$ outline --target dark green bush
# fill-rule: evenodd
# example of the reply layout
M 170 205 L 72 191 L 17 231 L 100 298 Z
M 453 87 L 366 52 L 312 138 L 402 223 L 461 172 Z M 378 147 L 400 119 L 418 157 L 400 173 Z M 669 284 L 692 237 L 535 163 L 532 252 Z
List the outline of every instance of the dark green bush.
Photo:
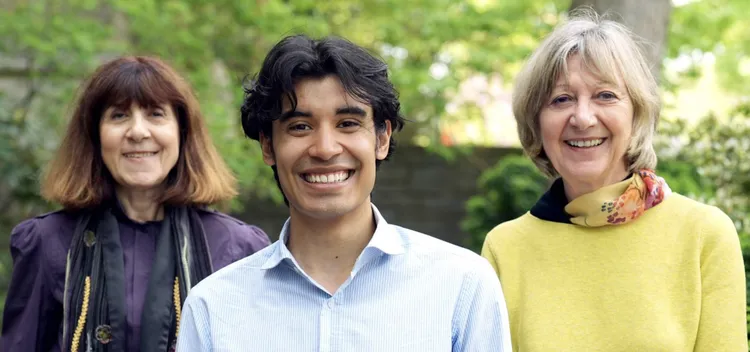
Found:
M 660 160 L 656 171 L 658 175 L 664 178 L 673 191 L 691 198 L 696 198 L 709 197 L 715 195 L 715 186 L 698 172 L 698 166 L 691 162 L 675 158 Z
M 500 223 L 516 218 L 529 210 L 546 190 L 548 186 L 548 181 L 527 157 L 514 155 L 505 157 L 494 166 L 484 171 L 478 180 L 478 194 L 468 200 L 466 206 L 467 214 L 461 225 L 464 230 L 470 234 L 466 246 L 471 249 L 479 252 L 487 233 Z

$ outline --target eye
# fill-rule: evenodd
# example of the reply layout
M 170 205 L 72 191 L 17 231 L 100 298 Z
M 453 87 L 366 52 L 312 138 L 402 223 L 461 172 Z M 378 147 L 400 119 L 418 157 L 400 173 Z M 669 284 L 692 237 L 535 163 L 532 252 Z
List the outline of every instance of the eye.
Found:
M 152 116 L 159 117 L 164 117 L 165 115 L 164 111 L 160 109 L 156 109 L 152 111 Z
M 288 130 L 294 132 L 308 130 L 312 128 L 308 125 L 303 123 L 296 123 L 298 124 L 293 124 L 288 127 Z
M 361 124 L 357 121 L 348 120 L 340 123 L 339 126 L 342 128 L 346 128 L 350 129 L 355 128 L 361 126 Z
M 617 99 L 617 97 L 614 93 L 607 91 L 602 91 L 604 92 L 600 92 L 597 96 L 599 99 L 608 100 L 613 100 Z
M 552 100 L 551 105 L 557 106 L 566 105 L 572 102 L 573 102 L 573 98 L 568 95 L 560 95 Z
M 113 119 L 119 119 L 125 117 L 126 115 L 125 113 L 118 111 L 113 111 L 110 116 Z

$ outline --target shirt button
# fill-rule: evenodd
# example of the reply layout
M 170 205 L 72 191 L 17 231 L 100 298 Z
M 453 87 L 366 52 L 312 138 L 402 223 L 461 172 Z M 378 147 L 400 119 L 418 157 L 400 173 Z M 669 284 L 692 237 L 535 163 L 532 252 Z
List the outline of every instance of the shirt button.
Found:
M 335 302 L 333 298 L 332 298 L 327 301 L 327 305 L 329 309 L 333 309 L 335 305 Z

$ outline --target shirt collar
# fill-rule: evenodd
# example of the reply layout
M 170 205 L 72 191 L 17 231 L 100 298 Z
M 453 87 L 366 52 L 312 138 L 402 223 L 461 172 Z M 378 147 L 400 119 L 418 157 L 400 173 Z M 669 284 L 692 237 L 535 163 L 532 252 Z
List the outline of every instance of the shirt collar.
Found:
M 388 224 L 375 205 L 371 203 L 371 206 L 376 224 L 376 229 L 370 241 L 363 251 L 364 254 L 370 247 L 387 255 L 396 255 L 404 253 L 405 246 L 402 238 L 393 226 Z M 282 261 L 287 260 L 293 263 L 297 263 L 286 245 L 289 233 L 290 217 L 285 222 L 280 232 L 279 238 L 274 244 L 274 249 L 272 253 L 261 267 L 263 269 L 269 269 L 278 266 Z
M 371 240 L 365 248 L 374 248 L 388 255 L 396 255 L 404 253 L 405 249 L 403 239 L 393 226 L 389 225 L 374 204 L 371 204 L 373 210 L 373 214 L 376 222 L 376 229 Z

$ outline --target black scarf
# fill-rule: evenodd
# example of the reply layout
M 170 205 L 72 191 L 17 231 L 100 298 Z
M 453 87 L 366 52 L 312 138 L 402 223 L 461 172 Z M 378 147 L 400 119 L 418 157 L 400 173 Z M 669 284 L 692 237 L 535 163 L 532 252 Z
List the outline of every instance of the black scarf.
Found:
M 124 266 L 118 223 L 111 206 L 86 213 L 79 216 L 68 254 L 65 285 L 63 332 L 63 351 L 119 352 L 125 350 L 125 328 L 126 320 Z M 195 209 L 187 207 L 165 207 L 165 215 L 157 242 L 155 257 L 148 284 L 141 322 L 141 336 L 140 347 L 142 352 L 164 352 L 174 347 L 179 325 L 179 314 L 189 289 L 212 272 L 211 260 L 202 224 Z M 77 349 L 73 350 L 72 345 L 77 340 Z M 81 315 L 85 306 L 86 314 Z
M 531 209 L 530 212 L 533 216 L 543 220 L 561 223 L 571 224 L 571 216 L 565 212 L 565 207 L 568 203 L 567 197 L 566 197 L 562 178 L 557 178 L 549 188 Z

